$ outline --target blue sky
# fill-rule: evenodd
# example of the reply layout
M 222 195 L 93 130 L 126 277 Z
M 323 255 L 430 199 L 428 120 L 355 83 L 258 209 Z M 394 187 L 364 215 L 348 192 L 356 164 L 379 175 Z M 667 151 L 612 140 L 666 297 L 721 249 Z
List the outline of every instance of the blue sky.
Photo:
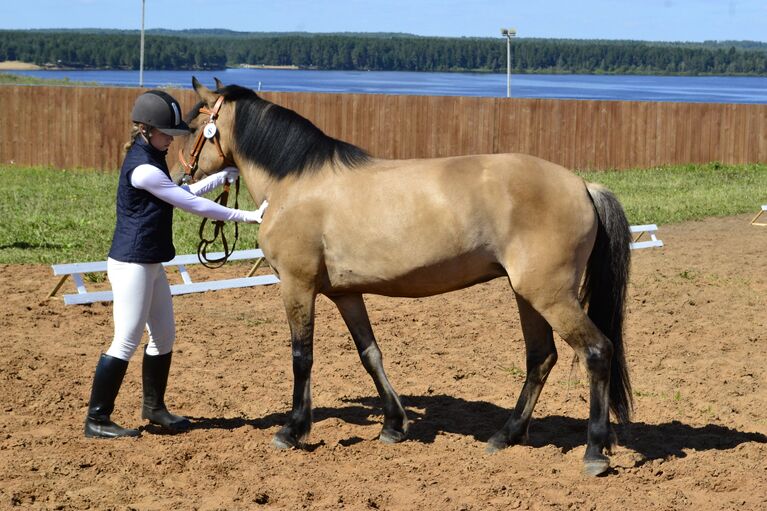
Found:
M 238 31 L 377 32 L 403 32 L 422 35 L 498 37 L 500 27 L 515 27 L 520 37 L 595 39 L 625 39 L 661 41 L 746 40 L 767 42 L 767 0 L 543 0 L 531 1 L 491 0 L 146 0 L 146 28 L 188 29 L 193 28 L 225 28 Z M 0 21 L 0 29 L 59 28 L 100 28 L 139 29 L 141 17 L 141 0 L 7 0 Z

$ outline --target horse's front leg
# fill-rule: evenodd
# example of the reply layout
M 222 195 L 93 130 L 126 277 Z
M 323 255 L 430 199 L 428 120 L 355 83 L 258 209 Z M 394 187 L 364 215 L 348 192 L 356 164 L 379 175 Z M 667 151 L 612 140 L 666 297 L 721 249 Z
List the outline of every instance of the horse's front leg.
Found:
M 362 296 L 358 294 L 330 296 L 338 308 L 354 340 L 358 353 L 363 365 L 372 378 L 383 402 L 384 418 L 383 428 L 378 439 L 386 443 L 397 443 L 405 439 L 408 427 L 408 421 L 399 397 L 388 380 L 384 370 L 381 352 L 377 345 Z
M 315 292 L 311 287 L 301 285 L 283 278 L 281 285 L 283 299 L 286 310 L 291 333 L 292 359 L 294 378 L 292 409 L 288 422 L 274 437 L 273 442 L 276 447 L 283 449 L 298 447 L 305 437 L 309 434 L 312 423 L 311 382 L 311 372 L 313 361 L 313 339 Z

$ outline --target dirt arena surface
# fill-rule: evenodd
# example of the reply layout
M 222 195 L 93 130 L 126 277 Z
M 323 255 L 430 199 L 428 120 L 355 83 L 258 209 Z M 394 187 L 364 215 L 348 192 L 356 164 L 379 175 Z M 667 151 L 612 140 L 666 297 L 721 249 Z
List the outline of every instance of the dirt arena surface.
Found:
M 748 215 L 660 227 L 665 247 L 634 252 L 626 338 L 636 404 L 634 423 L 615 428 L 619 440 L 608 476 L 594 479 L 580 474 L 585 446 L 588 392 L 581 369 L 571 369 L 572 351 L 558 338 L 559 358 L 539 401 L 531 428 L 529 445 L 512 447 L 494 455 L 485 454 L 485 442 L 506 420 L 524 379 L 524 349 L 515 303 L 503 278 L 459 292 L 425 299 L 396 299 L 368 296 L 367 304 L 390 377 L 412 419 L 409 441 L 387 446 L 376 440 L 382 421 L 379 399 L 337 311 L 327 298 L 318 299 L 313 388 L 315 423 L 306 450 L 276 451 L 270 439 L 287 418 L 292 386 L 289 334 L 277 286 L 224 291 L 175 297 L 178 335 L 167 400 L 172 409 L 193 418 L 194 429 L 183 435 L 162 435 L 146 429 L 140 439 L 86 440 L 81 433 L 93 371 L 99 355 L 112 339 L 111 305 L 70 306 L 42 300 L 56 282 L 49 266 L 0 265 L 3 300 L 0 306 L 0 509 L 193 510 L 303 509 L 470 510 L 500 509 L 647 510 L 764 510 L 767 503 L 767 228 L 750 227 Z M 140 356 L 130 366 L 113 417 L 121 425 L 137 427 L 140 421 Z M 215 273 L 216 278 L 244 273 L 248 267 L 232 265 Z

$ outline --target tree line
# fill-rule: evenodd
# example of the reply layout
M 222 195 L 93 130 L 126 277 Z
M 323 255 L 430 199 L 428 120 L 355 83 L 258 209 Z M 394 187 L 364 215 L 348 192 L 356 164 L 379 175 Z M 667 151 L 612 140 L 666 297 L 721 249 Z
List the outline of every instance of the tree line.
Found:
M 311 69 L 336 70 L 459 71 L 501 72 L 506 71 L 506 41 L 501 38 L 465 38 L 425 37 L 402 34 L 263 34 L 235 32 L 222 30 L 182 31 L 153 30 L 145 34 L 145 68 L 165 70 L 182 69 L 218 69 L 243 65 L 292 66 Z M 513 73 L 581 73 L 707 75 L 767 75 L 767 44 L 755 42 L 659 43 L 636 41 L 541 39 L 517 38 L 511 42 L 511 64 Z M 0 60 L 17 60 L 45 66 L 114 69 L 139 69 L 139 35 L 137 31 L 62 30 L 4 31 L 0 32 Z

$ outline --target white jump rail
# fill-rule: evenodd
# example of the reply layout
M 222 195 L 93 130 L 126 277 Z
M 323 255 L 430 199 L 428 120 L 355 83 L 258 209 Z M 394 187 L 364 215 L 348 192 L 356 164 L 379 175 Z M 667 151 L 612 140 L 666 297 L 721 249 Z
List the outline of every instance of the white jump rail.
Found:
M 161 263 L 166 267 L 177 267 L 184 283 L 170 286 L 172 296 L 176 295 L 217 290 L 275 284 L 279 282 L 278 276 L 272 275 L 252 276 L 264 260 L 263 252 L 259 249 L 234 251 L 227 260 L 234 261 L 255 259 L 257 261 L 247 276 L 242 278 L 193 282 L 186 269 L 186 265 L 199 263 L 198 256 L 194 254 L 177 256 L 172 261 Z M 54 275 L 62 277 L 47 297 L 53 298 L 70 275 L 74 281 L 78 293 L 63 295 L 64 304 L 71 305 L 113 301 L 112 291 L 88 291 L 81 275 L 85 273 L 107 272 L 107 261 L 90 262 L 52 265 Z M 645 225 L 629 226 L 634 239 L 630 245 L 632 250 L 664 246 L 663 241 L 657 238 L 657 227 L 654 223 Z M 209 254 L 210 260 L 223 257 L 223 252 Z M 648 241 L 639 241 L 645 234 L 650 237 Z M 763 211 L 767 210 L 767 206 L 762 206 Z
M 763 222 L 765 221 L 759 222 L 758 220 L 767 210 L 767 205 L 763 205 L 762 204 L 761 209 L 751 221 L 751 225 L 760 226 L 767 226 L 767 222 Z
M 655 247 L 664 247 L 663 241 L 657 238 L 657 225 L 653 224 L 642 225 L 630 226 L 630 230 L 634 239 L 633 240 L 629 247 L 633 250 Z M 649 240 L 639 241 L 645 234 L 650 238 Z
M 264 260 L 263 253 L 260 249 L 234 251 L 227 260 L 232 261 L 256 259 L 257 261 L 246 277 L 230 279 L 193 282 L 186 269 L 186 265 L 199 263 L 198 255 L 194 254 L 177 256 L 172 260 L 161 264 L 166 267 L 177 267 L 184 283 L 170 286 L 172 295 L 177 295 L 215 290 L 275 284 L 280 280 L 274 275 L 268 275 L 252 276 Z M 113 301 L 112 291 L 101 291 L 89 292 L 86 288 L 82 277 L 82 273 L 107 272 L 107 261 L 90 262 L 52 265 L 54 275 L 62 277 L 47 297 L 52 298 L 71 274 L 77 289 L 77 294 L 63 294 L 64 304 L 69 305 Z M 209 260 L 224 257 L 222 252 L 208 254 Z

